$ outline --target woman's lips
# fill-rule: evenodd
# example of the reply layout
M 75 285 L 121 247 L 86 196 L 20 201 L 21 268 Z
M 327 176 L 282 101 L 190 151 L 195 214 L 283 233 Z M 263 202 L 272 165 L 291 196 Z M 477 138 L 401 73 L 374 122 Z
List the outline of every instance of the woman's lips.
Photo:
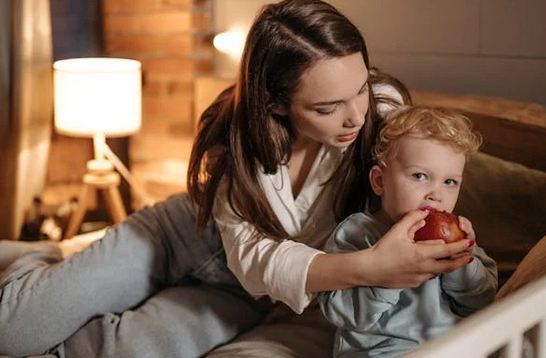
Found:
M 336 137 L 339 142 L 346 142 L 354 140 L 357 136 L 359 132 L 360 131 L 356 131 L 352 133 L 351 134 L 338 136 Z

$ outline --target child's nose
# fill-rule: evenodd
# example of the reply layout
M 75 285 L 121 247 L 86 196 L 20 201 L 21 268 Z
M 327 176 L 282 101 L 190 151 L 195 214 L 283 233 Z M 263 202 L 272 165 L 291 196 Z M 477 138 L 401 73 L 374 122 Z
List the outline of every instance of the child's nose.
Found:
M 441 202 L 441 195 L 440 191 L 436 188 L 432 188 L 427 194 L 425 198 L 427 201 L 436 202 Z

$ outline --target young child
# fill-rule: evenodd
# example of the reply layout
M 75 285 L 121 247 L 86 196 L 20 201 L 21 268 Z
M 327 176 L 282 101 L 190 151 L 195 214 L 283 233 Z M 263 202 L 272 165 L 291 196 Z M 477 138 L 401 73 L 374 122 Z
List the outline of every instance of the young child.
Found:
M 480 144 L 480 137 L 472 132 L 470 121 L 462 115 L 446 109 L 404 106 L 390 113 L 380 131 L 373 153 L 376 163 L 370 170 L 369 176 L 373 191 L 379 197 L 379 208 L 370 208 L 367 212 L 354 214 L 338 225 L 326 245 L 326 252 L 350 252 L 374 246 L 387 230 L 407 213 L 416 209 L 427 210 L 431 208 L 452 212 L 455 206 L 462 181 L 463 171 L 467 155 L 476 151 Z M 393 289 L 374 287 L 361 287 L 321 293 L 319 299 L 322 310 L 328 320 L 338 327 L 334 349 L 334 357 L 387 357 L 398 356 L 418 347 L 422 342 L 447 330 L 461 318 L 467 316 L 492 302 L 497 288 L 496 264 L 482 249 L 474 245 L 469 263 L 458 270 L 434 277 L 415 288 Z M 459 226 L 471 240 L 475 240 L 475 234 L 468 219 L 459 216 Z

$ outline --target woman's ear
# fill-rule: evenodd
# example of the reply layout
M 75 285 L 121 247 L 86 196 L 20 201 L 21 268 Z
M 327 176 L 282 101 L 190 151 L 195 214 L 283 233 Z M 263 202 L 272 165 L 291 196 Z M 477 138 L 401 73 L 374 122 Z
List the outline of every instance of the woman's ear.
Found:
M 383 168 L 378 165 L 374 165 L 370 170 L 369 174 L 369 178 L 372 189 L 375 194 L 379 196 L 382 196 L 384 192 L 383 175 Z
M 288 110 L 285 105 L 272 103 L 268 106 L 269 113 L 280 116 L 287 116 L 288 114 Z

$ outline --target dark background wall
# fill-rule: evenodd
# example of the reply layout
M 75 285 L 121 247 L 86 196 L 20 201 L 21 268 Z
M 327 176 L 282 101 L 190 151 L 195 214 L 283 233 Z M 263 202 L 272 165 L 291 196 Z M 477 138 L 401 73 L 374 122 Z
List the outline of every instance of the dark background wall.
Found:
M 75 57 L 85 57 L 98 56 L 102 54 L 102 23 L 100 13 L 100 1 L 96 0 L 51 0 L 50 4 L 52 21 L 53 47 L 54 60 L 58 60 Z
M 489 95 L 546 104 L 546 1 L 541 0 L 367 0 L 330 0 L 341 10 L 361 29 L 367 39 L 373 63 L 402 79 L 410 88 L 456 93 Z

